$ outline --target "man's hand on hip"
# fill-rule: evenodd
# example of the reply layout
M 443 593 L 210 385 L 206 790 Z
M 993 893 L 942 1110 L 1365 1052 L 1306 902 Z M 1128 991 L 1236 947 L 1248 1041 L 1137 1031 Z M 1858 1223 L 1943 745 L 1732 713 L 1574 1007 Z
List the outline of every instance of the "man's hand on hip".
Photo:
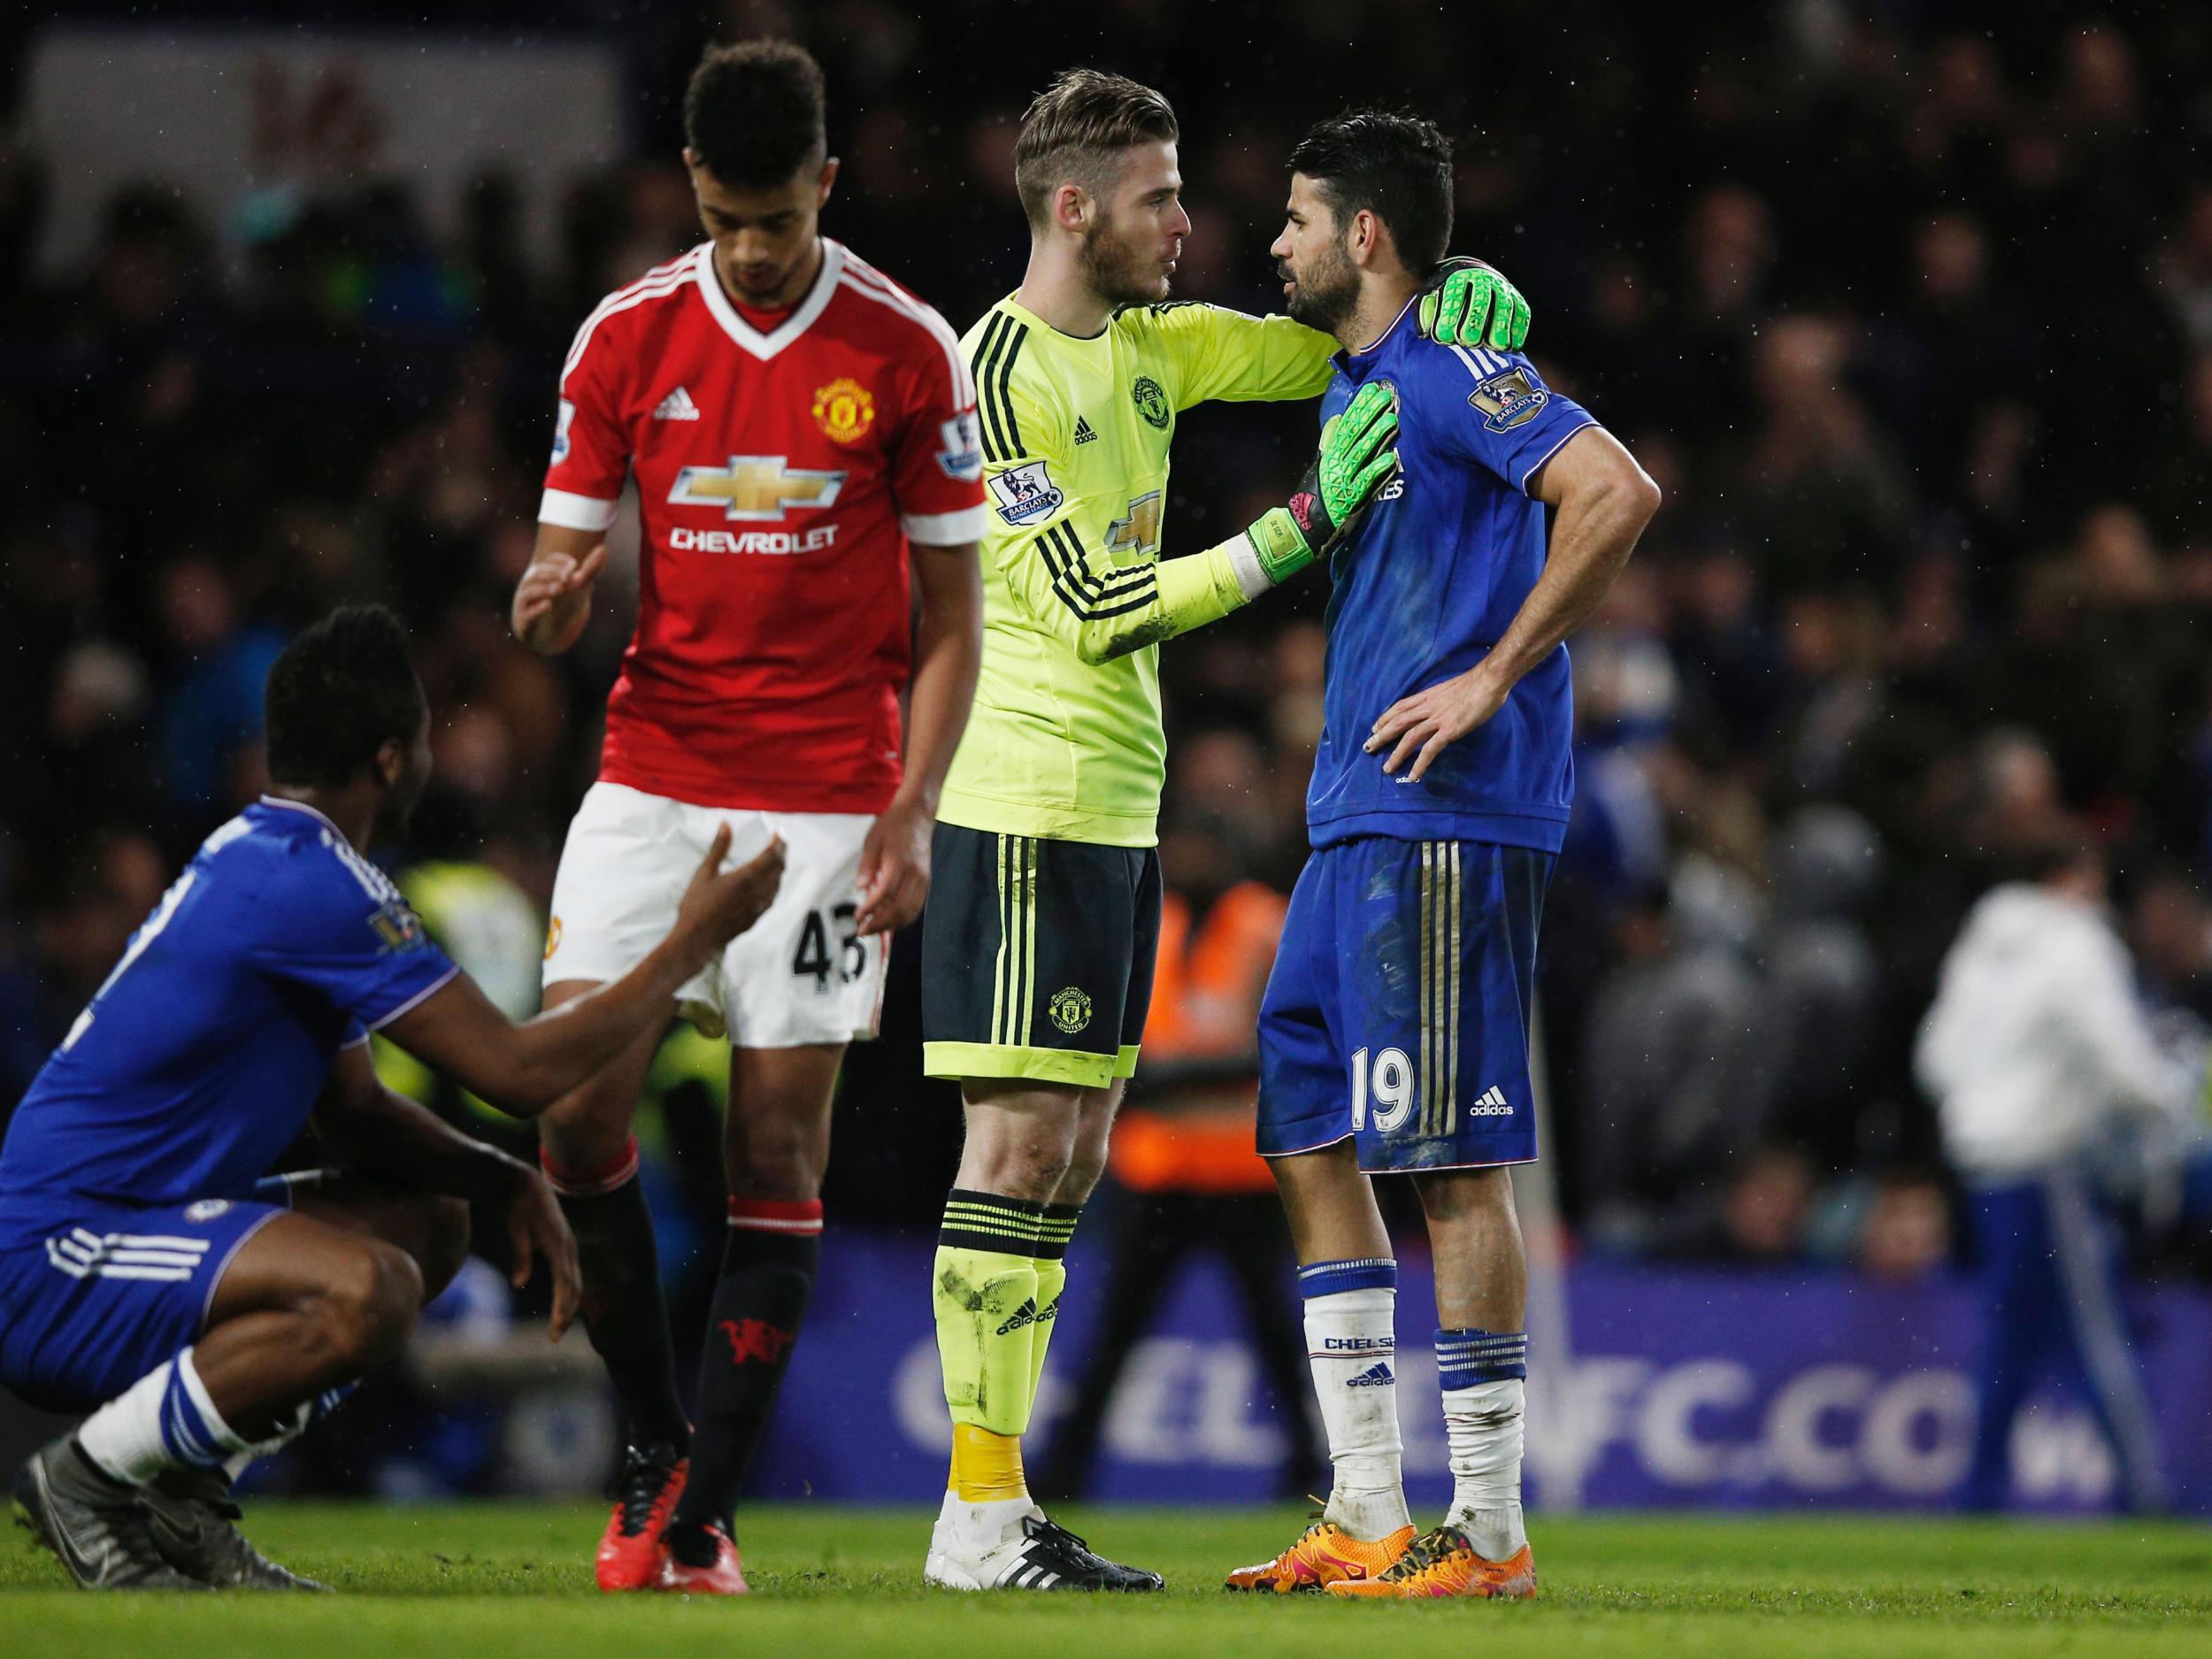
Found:
M 1481 726 L 1502 708 L 1511 687 L 1479 664 L 1462 674 L 1400 699 L 1378 719 L 1363 748 L 1371 755 L 1395 743 L 1382 766 L 1386 775 L 1394 775 L 1412 757 L 1404 781 L 1418 782 L 1442 749 Z

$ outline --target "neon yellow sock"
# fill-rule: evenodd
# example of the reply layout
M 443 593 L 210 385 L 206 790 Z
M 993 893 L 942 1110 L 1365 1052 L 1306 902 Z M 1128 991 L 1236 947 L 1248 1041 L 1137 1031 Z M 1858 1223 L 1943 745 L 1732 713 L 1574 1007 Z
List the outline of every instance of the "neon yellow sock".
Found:
M 1038 1319 L 1032 1348 L 1030 1395 L 1033 1411 L 1068 1275 L 1063 1256 L 1079 1217 L 1080 1205 L 1048 1204 L 1040 1223 L 1039 1247 L 1041 1253 L 1034 1263 L 1039 1280 L 1037 1300 Z
M 1034 1380 L 1033 1354 L 1040 1325 L 1039 1272 L 1032 1255 L 1043 1208 L 1040 1203 L 957 1188 L 949 1199 L 933 1269 L 933 1297 L 945 1394 L 956 1430 L 948 1486 L 965 1502 L 981 1502 L 1023 1495 L 1026 1491 L 1020 1463 L 1019 1438 L 1028 1425 Z
M 1036 1261 L 1033 1264 L 1039 1279 L 1036 1298 L 1038 1315 L 1031 1348 L 1029 1386 L 1031 1406 L 1033 1409 L 1056 1319 L 1058 1306 L 1067 1279 L 1064 1263 L 1056 1259 Z

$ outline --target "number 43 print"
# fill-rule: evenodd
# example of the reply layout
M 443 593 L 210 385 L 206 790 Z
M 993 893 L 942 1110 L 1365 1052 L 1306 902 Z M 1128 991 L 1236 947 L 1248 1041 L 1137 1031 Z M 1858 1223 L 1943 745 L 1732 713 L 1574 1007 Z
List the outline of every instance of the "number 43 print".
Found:
M 795 977 L 813 977 L 818 993 L 827 991 L 833 968 L 841 983 L 850 984 L 867 970 L 867 946 L 855 930 L 857 905 L 849 901 L 826 912 L 818 910 L 808 912 L 803 922 L 791 970 Z M 839 941 L 838 955 L 833 960 L 829 947 L 833 928 Z

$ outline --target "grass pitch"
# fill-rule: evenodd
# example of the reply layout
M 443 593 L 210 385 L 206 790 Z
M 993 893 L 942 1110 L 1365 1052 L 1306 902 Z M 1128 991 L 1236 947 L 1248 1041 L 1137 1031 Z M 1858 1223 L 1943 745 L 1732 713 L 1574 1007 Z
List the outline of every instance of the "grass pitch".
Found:
M 1273 1553 L 1303 1524 L 1297 1511 L 1069 1510 L 1064 1518 L 1109 1552 L 1162 1571 L 1167 1595 L 1110 1599 L 1010 1593 L 968 1597 L 925 1588 L 918 1571 L 931 1517 L 919 1512 L 799 1507 L 749 1509 L 740 1519 L 753 1597 L 739 1602 L 596 1594 L 588 1560 L 603 1512 L 593 1507 L 510 1504 L 411 1508 L 264 1502 L 250 1510 L 248 1529 L 266 1552 L 344 1592 L 333 1597 L 88 1595 L 71 1589 L 52 1561 L 12 1532 L 0 1555 L 0 1651 L 48 1659 L 115 1655 L 214 1659 L 275 1653 L 301 1659 L 514 1655 L 541 1659 L 749 1654 L 1048 1659 L 1170 1655 L 1342 1655 L 1354 1653 L 1548 1655 L 1871 1655 L 1891 1659 L 1940 1655 L 2200 1655 L 2212 1650 L 2212 1530 L 2174 1524 L 2095 1526 L 1850 1519 L 1539 1517 L 1534 1532 L 1544 1595 L 1537 1604 L 1340 1604 L 1323 1598 L 1231 1598 L 1217 1588 L 1224 1570 Z

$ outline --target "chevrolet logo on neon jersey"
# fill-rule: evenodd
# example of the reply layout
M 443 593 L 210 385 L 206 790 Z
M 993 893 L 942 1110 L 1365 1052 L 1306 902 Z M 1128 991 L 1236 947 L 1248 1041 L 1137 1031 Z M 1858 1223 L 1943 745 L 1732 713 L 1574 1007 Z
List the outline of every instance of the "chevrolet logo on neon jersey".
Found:
M 787 508 L 827 508 L 836 502 L 847 475 L 844 472 L 788 469 L 784 457 L 732 456 L 727 467 L 685 466 L 679 473 L 667 498 L 672 504 L 698 505 L 722 504 L 730 521 L 780 522 Z

